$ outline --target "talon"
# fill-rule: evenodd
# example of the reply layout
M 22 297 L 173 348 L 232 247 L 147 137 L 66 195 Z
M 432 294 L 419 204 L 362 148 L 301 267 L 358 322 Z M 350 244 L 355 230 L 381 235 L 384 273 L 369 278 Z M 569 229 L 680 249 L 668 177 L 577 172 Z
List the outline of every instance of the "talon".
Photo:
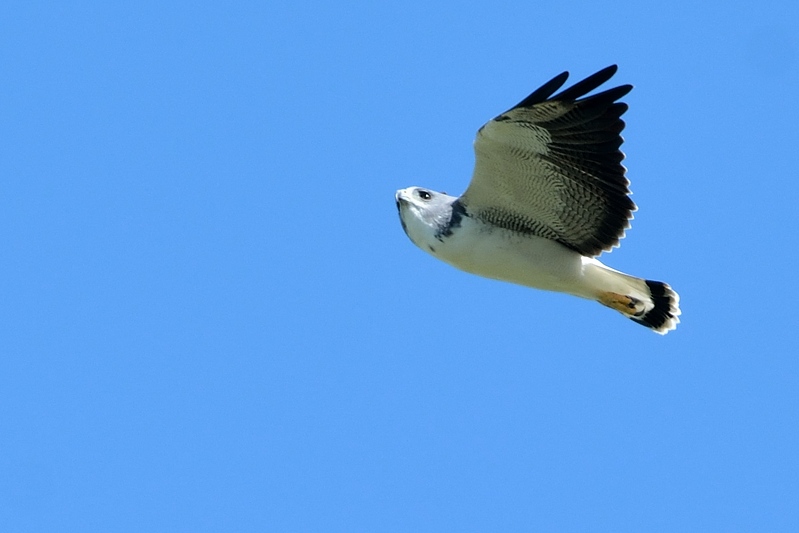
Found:
M 626 315 L 630 315 L 630 311 L 635 311 L 637 304 L 641 302 L 634 298 L 621 294 L 610 292 L 606 292 L 599 295 L 598 300 L 600 303 L 614 310 L 621 312 Z

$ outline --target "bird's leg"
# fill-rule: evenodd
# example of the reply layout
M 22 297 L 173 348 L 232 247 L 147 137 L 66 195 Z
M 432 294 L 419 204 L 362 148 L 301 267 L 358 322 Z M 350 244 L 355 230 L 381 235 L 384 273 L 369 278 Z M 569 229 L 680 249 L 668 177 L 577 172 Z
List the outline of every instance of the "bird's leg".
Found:
M 598 297 L 597 301 L 602 304 L 627 316 L 638 316 L 644 312 L 644 307 L 639 299 L 624 295 L 612 292 L 601 292 Z

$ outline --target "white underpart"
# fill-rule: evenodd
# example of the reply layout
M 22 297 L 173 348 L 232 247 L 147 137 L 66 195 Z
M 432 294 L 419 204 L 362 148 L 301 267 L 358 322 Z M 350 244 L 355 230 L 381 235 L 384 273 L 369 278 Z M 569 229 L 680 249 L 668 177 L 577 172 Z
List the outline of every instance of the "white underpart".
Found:
M 520 234 L 485 224 L 470 218 L 464 218 L 460 227 L 448 238 L 433 245 L 435 251 L 427 250 L 431 254 L 459 269 L 481 276 L 550 291 L 563 292 L 590 299 L 595 300 L 600 292 L 616 292 L 629 295 L 629 284 L 624 275 L 603 265 L 600 261 L 582 256 L 578 253 L 554 241 L 537 237 Z
M 422 249 L 441 260 L 461 270 L 481 276 L 548 291 L 561 292 L 592 300 L 598 300 L 602 294 L 610 292 L 633 297 L 640 300 L 643 307 L 635 312 L 647 312 L 653 308 L 649 291 L 643 279 L 627 275 L 606 266 L 597 259 L 586 257 L 554 241 L 508 230 L 484 223 L 477 219 L 469 217 L 462 217 L 460 227 L 454 228 L 451 236 L 436 238 L 432 227 L 419 217 L 413 215 L 425 208 L 414 204 L 408 188 L 398 193 L 401 197 L 412 200 L 403 207 L 403 216 L 410 239 Z

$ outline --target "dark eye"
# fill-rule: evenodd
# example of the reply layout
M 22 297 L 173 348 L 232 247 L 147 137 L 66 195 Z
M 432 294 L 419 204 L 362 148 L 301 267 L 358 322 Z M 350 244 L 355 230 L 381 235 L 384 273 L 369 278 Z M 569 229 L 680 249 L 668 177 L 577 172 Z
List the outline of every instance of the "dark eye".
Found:
M 424 200 L 430 200 L 432 197 L 431 193 L 425 190 L 419 190 L 418 192 L 418 196 Z

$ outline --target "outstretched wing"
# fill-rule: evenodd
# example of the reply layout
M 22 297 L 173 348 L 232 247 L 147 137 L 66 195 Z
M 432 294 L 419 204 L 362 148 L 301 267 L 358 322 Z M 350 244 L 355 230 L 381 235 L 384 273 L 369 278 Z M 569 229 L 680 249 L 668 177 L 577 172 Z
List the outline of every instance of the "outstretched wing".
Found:
M 624 85 L 587 97 L 583 97 L 611 78 L 618 68 L 613 64 L 556 95 L 552 96 L 566 81 L 569 72 L 564 72 L 541 87 L 513 108 L 490 121 L 479 130 L 475 143 L 476 162 L 472 181 L 460 201 L 475 216 L 497 226 L 554 240 L 587 256 L 595 256 L 618 245 L 636 208 L 631 198 L 620 149 L 624 124 L 621 118 L 628 105 L 616 101 L 632 89 L 632 85 Z

